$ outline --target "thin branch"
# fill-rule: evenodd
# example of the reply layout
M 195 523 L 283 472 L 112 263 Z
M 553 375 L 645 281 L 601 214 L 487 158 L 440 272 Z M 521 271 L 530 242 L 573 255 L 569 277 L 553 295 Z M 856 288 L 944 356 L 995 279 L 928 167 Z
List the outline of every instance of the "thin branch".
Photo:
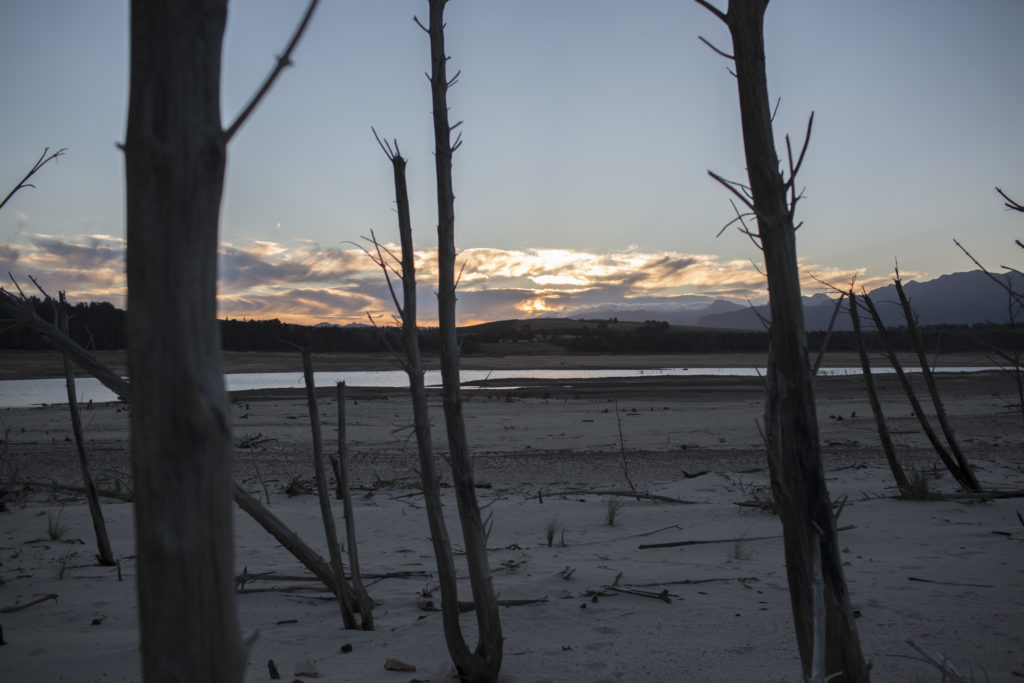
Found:
M 284 69 L 292 64 L 291 55 L 305 31 L 319 0 L 311 0 L 299 25 L 293 35 L 284 53 L 278 58 L 275 66 L 260 88 L 224 134 L 225 142 L 230 141 L 235 134 L 252 113 L 269 91 L 279 75 Z
M 708 174 L 725 187 L 737 197 L 749 208 L 752 213 L 756 216 L 756 210 L 752 201 L 736 188 L 736 186 L 743 187 L 740 183 L 728 180 L 712 171 L 708 170 Z
M 1008 208 L 1012 210 L 1020 212 L 1024 212 L 1024 205 L 1022 205 L 1008 196 L 1005 192 L 998 187 L 996 189 L 997 193 L 1003 197 L 1006 201 L 1004 205 Z
M 698 36 L 698 39 L 716 53 L 728 59 L 735 61 L 734 55 L 725 52 L 716 47 L 716 46 L 702 36 Z
M 787 150 L 789 153 L 790 173 L 790 177 L 786 184 L 790 187 L 793 186 L 796 177 L 804 160 L 808 147 L 811 135 L 814 117 L 813 110 L 810 115 L 803 145 L 795 166 L 793 164 L 791 150 L 789 147 L 789 135 L 786 136 Z
M 715 7 L 705 0 L 695 0 L 695 2 L 706 9 L 717 17 L 722 21 L 728 25 L 728 19 L 725 13 Z
M 0 204 L 0 210 L 9 201 L 11 197 L 21 189 L 29 187 L 35 188 L 34 184 L 27 182 L 30 178 L 49 162 L 59 158 L 66 152 L 67 148 L 61 148 L 57 151 L 47 156 L 49 149 L 50 148 L 46 147 L 40 157 L 22 179 L 7 195 Z

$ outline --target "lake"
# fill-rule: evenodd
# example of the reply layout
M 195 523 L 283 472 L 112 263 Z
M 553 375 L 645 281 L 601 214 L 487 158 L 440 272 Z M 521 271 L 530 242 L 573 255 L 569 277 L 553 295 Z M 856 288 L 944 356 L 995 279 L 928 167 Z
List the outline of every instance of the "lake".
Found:
M 461 377 L 463 383 L 485 380 L 506 381 L 512 387 L 518 379 L 562 381 L 653 376 L 721 376 L 752 377 L 765 374 L 763 368 L 741 367 L 696 368 L 615 369 L 473 370 L 462 370 Z M 67 403 L 64 378 L 47 379 L 17 380 L 0 381 L 0 408 Z M 318 387 L 334 386 L 338 381 L 345 381 L 349 387 L 370 387 L 391 388 L 409 386 L 406 374 L 399 370 L 351 371 L 315 372 L 315 382 Z M 225 375 L 228 391 L 292 388 L 304 388 L 303 374 L 294 372 L 278 373 L 242 373 Z M 76 384 L 79 403 L 117 401 L 116 395 L 92 377 L 77 379 Z M 860 368 L 845 367 L 841 368 L 822 368 L 818 375 L 835 376 L 861 375 Z M 938 372 L 970 372 L 990 370 L 994 367 L 939 367 Z M 426 386 L 439 386 L 441 382 L 440 370 L 425 372 Z M 872 369 L 874 374 L 885 374 L 893 372 L 891 368 Z

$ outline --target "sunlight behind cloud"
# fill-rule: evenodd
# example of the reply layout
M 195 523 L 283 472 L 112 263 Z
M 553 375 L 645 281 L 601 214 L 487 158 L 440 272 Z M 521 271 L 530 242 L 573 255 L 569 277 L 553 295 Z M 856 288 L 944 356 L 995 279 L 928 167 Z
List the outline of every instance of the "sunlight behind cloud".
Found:
M 700 310 L 720 298 L 736 303 L 762 303 L 766 297 L 765 281 L 756 264 L 741 260 L 723 260 L 713 254 L 687 254 L 679 252 L 643 252 L 634 246 L 622 251 L 603 253 L 580 250 L 544 248 L 505 250 L 488 247 L 465 248 L 459 255 L 459 324 L 520 317 L 587 315 L 595 311 L 642 311 L 648 315 L 670 315 L 674 312 Z M 275 318 L 294 323 L 367 323 L 369 315 L 391 325 L 395 311 L 382 271 L 363 249 L 355 245 L 327 246 L 305 241 L 294 244 L 254 239 L 246 244 L 223 244 L 219 252 L 219 313 L 222 317 Z M 17 277 L 35 276 L 47 290 L 66 289 L 77 300 L 109 300 L 122 305 L 125 292 L 123 239 L 101 234 L 64 238 L 41 234 L 25 236 L 26 244 L 0 245 L 0 260 Z M 866 270 L 802 264 L 803 293 L 832 292 L 821 281 L 845 289 L 856 275 L 858 285 L 869 289 L 889 283 L 888 278 L 863 278 Z M 436 324 L 436 249 L 416 251 L 420 324 Z M 398 244 L 381 244 L 386 259 L 401 253 Z M 393 263 L 392 283 L 401 298 L 397 263 Z M 908 279 L 920 274 L 905 272 Z

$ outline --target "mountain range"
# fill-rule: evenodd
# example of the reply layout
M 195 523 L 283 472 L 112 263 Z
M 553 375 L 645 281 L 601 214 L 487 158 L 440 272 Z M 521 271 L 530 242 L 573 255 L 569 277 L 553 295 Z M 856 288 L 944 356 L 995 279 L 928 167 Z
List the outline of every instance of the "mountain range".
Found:
M 921 325 L 995 323 L 1010 323 L 1009 294 L 983 270 L 945 274 L 927 282 L 909 281 L 902 284 Z M 622 321 L 636 321 L 657 320 L 679 325 L 734 329 L 759 330 L 765 328 L 761 319 L 770 320 L 768 305 L 753 306 L 700 296 L 678 298 L 678 304 L 645 308 L 626 308 L 614 306 L 601 306 L 575 311 L 571 316 L 599 319 L 617 318 Z M 819 293 L 803 298 L 805 325 L 807 330 L 827 329 L 838 298 Z M 887 327 L 906 325 L 895 286 L 891 284 L 868 292 Z M 834 329 L 852 329 L 847 300 L 844 298 Z M 1014 284 L 1014 273 L 993 275 L 1001 282 L 1020 290 L 1020 283 Z

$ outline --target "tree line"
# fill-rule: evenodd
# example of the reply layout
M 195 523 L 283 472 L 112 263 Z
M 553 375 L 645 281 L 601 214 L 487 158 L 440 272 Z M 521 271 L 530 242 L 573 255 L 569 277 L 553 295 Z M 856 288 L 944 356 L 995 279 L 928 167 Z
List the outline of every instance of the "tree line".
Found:
M 503 343 L 545 342 L 548 352 L 553 345 L 571 353 L 652 354 L 665 353 L 761 353 L 769 350 L 767 332 L 678 326 L 654 319 L 639 323 L 612 321 L 576 321 L 567 319 L 557 325 L 531 326 L 529 321 L 511 321 L 460 328 L 460 338 L 463 354 L 501 353 Z M 219 321 L 223 351 L 273 352 L 293 350 L 295 346 L 308 346 L 313 352 L 364 353 L 381 352 L 401 348 L 400 329 L 392 326 L 312 326 L 289 323 L 276 319 L 223 319 Z M 1017 324 L 936 324 L 919 328 L 925 346 L 934 353 L 970 353 L 1011 352 L 1024 346 L 1023 332 Z M 119 350 L 127 347 L 126 312 L 108 302 L 81 302 L 69 305 L 69 334 L 78 345 L 96 350 Z M 51 348 L 44 338 L 24 326 L 8 325 L 0 335 L 0 349 L 38 350 Z M 828 342 L 829 351 L 856 353 L 857 341 L 853 331 L 834 330 Z M 888 329 L 889 336 L 898 352 L 914 351 L 908 329 L 903 326 Z M 423 328 L 418 336 L 420 351 L 435 354 L 440 347 L 436 328 Z M 54 306 L 35 296 L 28 299 L 36 313 L 49 322 L 55 322 Z M 877 334 L 869 328 L 863 336 L 868 352 L 884 351 Z M 808 345 L 813 351 L 822 348 L 827 332 L 820 330 L 807 332 Z

